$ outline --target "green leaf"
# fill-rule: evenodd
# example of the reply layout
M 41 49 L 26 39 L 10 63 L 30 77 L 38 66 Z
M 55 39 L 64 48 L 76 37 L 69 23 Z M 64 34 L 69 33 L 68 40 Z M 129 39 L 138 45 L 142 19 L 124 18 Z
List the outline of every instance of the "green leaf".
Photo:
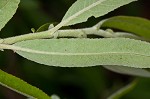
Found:
M 0 30 L 4 27 L 7 22 L 12 18 L 15 13 L 17 8 L 18 8 L 18 3 L 19 5 L 20 0 L 0 0 Z
M 102 66 L 105 68 L 114 72 L 122 74 L 130 75 L 135 76 L 146 77 L 150 77 L 150 72 L 148 70 L 139 68 L 126 67 L 120 66 Z
M 45 31 L 49 29 L 50 23 L 45 23 L 47 24 L 44 24 L 38 28 L 36 32 L 40 32 Z
M 146 19 L 138 17 L 124 16 L 118 16 L 110 18 L 105 21 L 104 22 L 102 25 L 102 27 L 106 27 L 118 29 L 123 30 L 129 32 L 131 32 L 139 36 L 141 36 L 147 39 L 150 39 L 150 21 Z
M 20 55 L 28 59 L 36 62 L 39 63 L 51 66 L 74 67 L 83 67 L 99 65 L 120 65 L 132 67 L 141 68 L 150 68 L 150 50 L 150 44 L 146 42 L 142 41 L 125 38 L 106 38 L 104 39 L 43 39 L 31 40 L 19 42 L 13 45 L 9 45 L 8 44 L 7 49 L 12 49 Z
M 32 98 L 41 99 L 51 99 L 49 96 L 37 88 L 33 86 L 32 86 L 26 82 L 16 77 L 5 72 L 1 70 L 0 71 L 0 84 L 3 86 L 8 88 L 21 94 L 31 98 L 34 99 Z
M 92 16 L 97 17 L 103 16 L 104 15 L 108 13 L 109 12 L 110 12 L 119 7 L 134 1 L 137 1 L 135 0 L 77 0 L 69 9 L 65 15 L 62 20 L 62 23 L 64 26 L 69 25 L 73 25 L 79 23 L 81 23 L 87 21 L 88 18 Z
M 106 99 L 119 99 L 124 95 L 130 92 L 136 85 L 138 81 L 137 79 L 133 81 L 127 85 L 116 92 Z

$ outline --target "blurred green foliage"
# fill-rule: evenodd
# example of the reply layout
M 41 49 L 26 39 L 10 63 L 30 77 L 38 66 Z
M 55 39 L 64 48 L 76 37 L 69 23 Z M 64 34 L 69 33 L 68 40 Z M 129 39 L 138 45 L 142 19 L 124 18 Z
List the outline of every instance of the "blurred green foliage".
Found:
M 38 64 L 25 59 L 17 55 L 11 51 L 7 51 L 3 52 L 0 52 L 0 57 L 1 69 L 19 77 L 23 79 L 29 83 L 41 89 L 45 92 L 50 95 L 55 94 L 59 96 L 63 99 L 105 99 L 113 92 L 122 87 L 131 81 L 134 77 L 114 73 L 105 69 L 100 66 L 85 68 L 68 68 L 52 67 Z M 21 0 L 18 11 L 1 32 L 0 35 L 2 38 L 7 37 L 24 34 L 31 32 L 31 27 L 36 29 L 40 26 L 46 23 L 59 22 L 64 15 L 67 10 L 75 0 Z M 140 0 L 137 2 L 135 2 L 120 8 L 100 18 L 95 19 L 93 17 L 88 20 L 88 22 L 75 25 L 70 28 L 79 28 L 84 27 L 91 26 L 96 23 L 102 19 L 114 16 L 121 15 L 138 16 L 148 18 L 150 18 L 150 16 L 148 13 L 148 4 L 150 4 L 150 1 L 146 0 Z M 150 78 L 139 78 L 140 80 L 135 89 L 123 97 L 121 99 L 150 99 Z M 0 99 L 24 99 L 26 98 L 13 92 L 3 87 L 0 87 Z

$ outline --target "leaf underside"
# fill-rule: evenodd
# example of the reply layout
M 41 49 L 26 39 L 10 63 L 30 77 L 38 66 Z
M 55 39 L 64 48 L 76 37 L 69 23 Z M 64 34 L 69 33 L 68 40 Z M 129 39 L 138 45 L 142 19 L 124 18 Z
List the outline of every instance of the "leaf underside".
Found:
M 63 24 L 65 25 L 63 26 L 73 25 L 79 23 L 81 23 L 87 21 L 88 18 L 92 16 L 97 17 L 103 16 L 104 15 L 112 11 L 121 6 L 125 5 L 134 1 L 137 1 L 135 0 L 77 0 L 69 9 L 65 15 L 62 20 L 62 22 L 65 21 L 67 22 Z
M 20 42 L 17 43 L 13 45 L 14 49 L 14 51 L 20 55 L 28 59 L 38 63 L 47 65 L 51 66 L 72 67 L 83 67 L 99 65 L 117 65 L 140 68 L 150 68 L 150 50 L 150 45 L 149 43 L 137 40 L 121 38 L 107 38 L 103 39 L 43 39 L 31 40 Z
M 124 67 L 122 66 L 102 66 L 105 68 L 109 70 L 117 73 L 129 75 L 133 76 L 146 77 L 150 77 L 150 72 L 148 70 L 140 68 Z
M 13 16 L 15 14 L 17 7 L 18 9 L 18 5 L 20 1 L 20 0 L 0 0 L 0 32 L 1 30 L 6 24 Z

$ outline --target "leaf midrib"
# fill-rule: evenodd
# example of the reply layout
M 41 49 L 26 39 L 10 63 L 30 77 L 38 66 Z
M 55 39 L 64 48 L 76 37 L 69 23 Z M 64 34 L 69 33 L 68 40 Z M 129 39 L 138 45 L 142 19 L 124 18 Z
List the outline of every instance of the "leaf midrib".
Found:
M 84 55 L 88 56 L 93 55 L 98 55 L 111 54 L 115 54 L 130 55 L 136 55 L 150 57 L 150 55 L 142 54 L 131 52 L 109 52 L 95 53 L 71 53 L 57 52 L 50 52 L 37 50 L 33 50 L 28 48 L 24 48 L 12 45 L 6 45 L 8 46 L 1 44 L 0 43 L 1 48 L 4 47 L 6 47 L 3 49 L 10 49 L 16 51 L 21 51 L 29 53 L 33 53 L 34 54 L 35 53 L 36 54 L 51 55 L 55 55 L 59 56 L 57 55 L 66 56 L 76 56 L 74 55 L 82 56 L 86 56 Z
M 87 7 L 86 7 L 80 11 L 76 13 L 72 16 L 62 21 L 61 24 L 66 25 L 67 23 L 75 18 L 81 14 L 87 11 L 92 8 L 105 1 L 107 0 L 100 0 L 96 2 Z

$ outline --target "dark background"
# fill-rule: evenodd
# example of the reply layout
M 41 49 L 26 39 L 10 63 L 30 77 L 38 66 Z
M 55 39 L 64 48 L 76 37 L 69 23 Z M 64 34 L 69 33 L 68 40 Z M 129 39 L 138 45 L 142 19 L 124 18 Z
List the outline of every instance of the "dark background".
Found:
M 64 68 L 47 66 L 38 64 L 25 59 L 11 51 L 0 52 L 0 57 L 1 69 L 20 78 L 37 87 L 41 89 L 49 95 L 56 94 L 62 98 L 60 99 L 106 99 L 111 93 L 125 85 L 134 79 L 135 77 L 128 76 L 115 73 L 107 70 L 100 66 L 91 67 L 85 68 Z M 75 0 L 21 0 L 19 7 L 16 14 L 14 16 L 2 30 L 0 33 L 1 38 L 24 34 L 31 32 L 31 27 L 36 29 L 40 26 L 45 23 L 60 22 L 62 18 L 67 10 Z M 138 1 L 122 7 L 102 17 L 96 19 L 93 17 L 88 20 L 88 22 L 75 25 L 70 28 L 79 28 L 89 26 L 91 26 L 96 23 L 105 18 L 108 18 L 114 16 L 120 15 L 137 16 L 146 18 L 150 19 L 149 7 L 150 7 L 150 0 L 138 0 Z M 150 99 L 150 78 L 140 78 L 138 85 L 129 93 L 120 99 Z M 22 96 L 4 87 L 0 86 L 0 99 L 26 99 Z

